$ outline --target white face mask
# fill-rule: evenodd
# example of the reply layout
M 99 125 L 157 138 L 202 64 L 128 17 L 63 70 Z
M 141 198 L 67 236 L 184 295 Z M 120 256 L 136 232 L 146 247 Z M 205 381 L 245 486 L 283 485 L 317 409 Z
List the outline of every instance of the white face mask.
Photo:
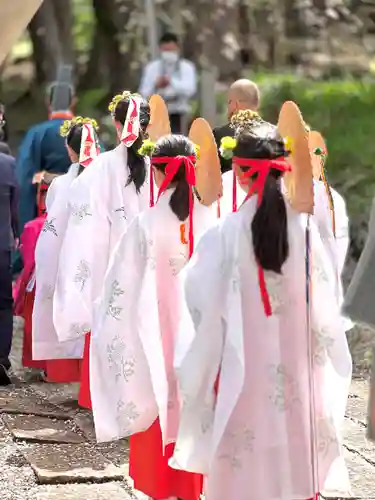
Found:
M 161 54 L 161 59 L 166 63 L 173 64 L 177 62 L 178 61 L 179 55 L 177 52 L 167 51 L 162 51 Z

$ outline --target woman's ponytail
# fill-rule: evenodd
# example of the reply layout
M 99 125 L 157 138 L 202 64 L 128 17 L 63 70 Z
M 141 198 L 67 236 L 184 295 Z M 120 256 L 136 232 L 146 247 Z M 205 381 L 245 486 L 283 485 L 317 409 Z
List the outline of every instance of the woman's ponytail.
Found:
M 271 171 L 266 180 L 263 192 L 262 201 L 255 214 L 251 225 L 254 251 L 257 262 L 265 271 L 272 271 L 281 275 L 281 269 L 289 254 L 289 249 L 287 225 L 287 215 L 285 202 L 281 192 L 280 181 L 280 172 L 276 171 Z
M 179 179 L 169 201 L 170 208 L 180 221 L 183 222 L 188 218 L 189 212 L 189 192 L 190 188 L 184 176 Z

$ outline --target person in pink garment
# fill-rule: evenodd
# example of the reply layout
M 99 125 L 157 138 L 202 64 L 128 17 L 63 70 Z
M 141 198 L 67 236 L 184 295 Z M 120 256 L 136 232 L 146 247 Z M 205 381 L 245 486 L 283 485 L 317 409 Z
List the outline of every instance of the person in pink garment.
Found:
M 222 153 L 231 159 L 241 189 L 246 192 L 244 200 L 236 212 L 225 217 L 203 235 L 192 258 L 180 275 L 185 299 L 174 362 L 183 401 L 175 450 L 169 465 L 174 468 L 203 474 L 207 477 L 204 490 L 206 500 L 314 500 L 321 493 L 330 498 L 350 496 L 350 486 L 341 446 L 341 430 L 351 378 L 351 359 L 334 287 L 335 275 L 314 221 L 293 209 L 282 189 L 282 176 L 291 169 L 285 144 L 277 132 L 260 121 L 239 124 L 234 137 L 222 140 Z

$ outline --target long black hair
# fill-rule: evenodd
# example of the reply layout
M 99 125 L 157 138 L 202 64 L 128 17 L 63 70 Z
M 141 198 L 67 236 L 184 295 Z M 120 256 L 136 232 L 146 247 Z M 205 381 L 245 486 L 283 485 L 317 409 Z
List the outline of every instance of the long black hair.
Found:
M 153 158 L 164 157 L 189 156 L 196 156 L 194 144 L 186 137 L 182 135 L 169 135 L 163 137 L 156 142 L 152 156 Z M 172 210 L 179 220 L 183 222 L 188 218 L 189 212 L 189 186 L 186 180 L 186 175 L 185 166 L 182 162 L 181 165 L 174 177 L 172 181 L 175 188 L 169 203 Z M 165 173 L 166 164 L 155 164 L 155 168 L 163 173 Z
M 83 125 L 81 124 L 77 124 L 72 126 L 66 138 L 67 145 L 73 150 L 73 152 L 80 156 L 81 140 L 82 139 Z M 83 165 L 79 165 L 78 175 L 80 175 L 84 169 Z
M 140 109 L 140 133 L 137 139 L 130 148 L 127 148 L 128 156 L 128 165 L 130 173 L 126 185 L 129 185 L 132 181 L 136 188 L 138 194 L 146 179 L 146 161 L 145 157 L 139 154 L 138 150 L 139 150 L 146 135 L 146 130 L 150 121 L 150 107 L 146 99 L 141 98 Z M 130 96 L 122 99 L 115 108 L 113 116 L 115 121 L 124 125 L 126 118 L 130 101 Z
M 272 168 L 265 182 L 262 200 L 255 214 L 251 225 L 253 245 L 255 256 L 258 263 L 263 269 L 281 274 L 281 269 L 289 254 L 289 247 L 287 231 L 287 215 L 285 202 L 281 190 L 281 180 L 282 172 Z M 236 134 L 237 144 L 233 152 L 238 158 L 259 159 L 273 159 L 288 156 L 283 141 L 274 128 L 263 123 L 250 129 L 240 129 Z M 245 171 L 247 167 L 240 167 Z

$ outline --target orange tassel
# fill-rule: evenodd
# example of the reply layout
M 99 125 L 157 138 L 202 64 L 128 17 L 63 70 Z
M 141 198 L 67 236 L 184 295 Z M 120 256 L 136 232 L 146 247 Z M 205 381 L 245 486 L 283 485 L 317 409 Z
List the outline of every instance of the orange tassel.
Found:
M 185 224 L 181 224 L 180 227 L 180 239 L 181 243 L 187 245 L 188 243 L 187 239 L 186 241 L 185 230 Z

